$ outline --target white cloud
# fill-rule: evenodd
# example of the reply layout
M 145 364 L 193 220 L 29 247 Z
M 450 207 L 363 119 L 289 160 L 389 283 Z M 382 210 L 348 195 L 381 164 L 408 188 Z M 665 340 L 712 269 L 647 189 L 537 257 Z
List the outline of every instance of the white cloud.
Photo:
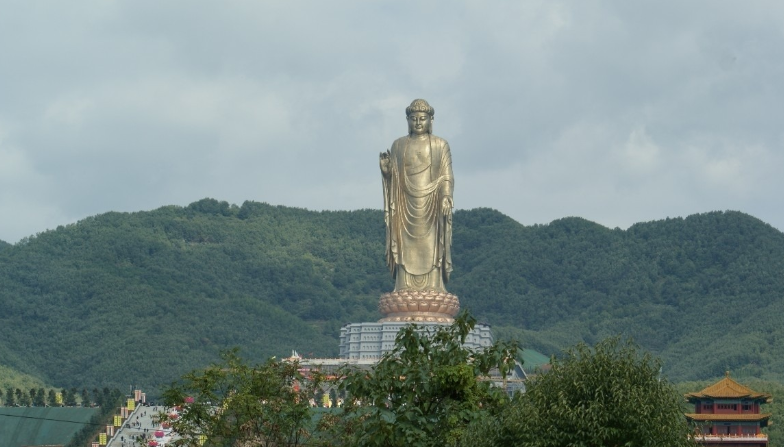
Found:
M 624 153 L 628 168 L 640 172 L 647 172 L 657 169 L 661 161 L 660 156 L 660 149 L 653 140 L 647 133 L 644 127 L 638 127 L 632 130 L 624 147 Z
M 0 181 L 4 186 L 9 187 L 18 182 L 28 181 L 36 175 L 30 161 L 20 149 L 6 145 L 0 135 L 0 160 L 3 160 L 0 164 Z
M 6 138 L 9 125 L 0 122 L 0 217 L 0 239 L 13 242 L 25 237 L 61 223 L 69 223 L 68 219 L 56 205 L 48 204 L 44 199 L 45 191 L 52 187 L 50 179 L 44 174 L 38 171 L 33 162 L 22 148 L 10 144 Z
M 93 106 L 92 100 L 79 96 L 73 96 L 69 98 L 58 98 L 45 109 L 44 116 L 44 120 L 49 120 L 55 123 L 70 126 L 77 126 L 81 124 L 85 118 L 85 116 Z
M 758 145 L 751 145 L 747 142 L 713 138 L 709 137 L 701 137 L 687 145 L 684 149 L 681 161 L 687 167 L 688 171 L 695 179 L 701 189 L 712 193 L 725 195 L 735 198 L 747 198 L 751 195 L 756 195 L 763 192 L 767 182 L 774 181 L 773 177 L 781 165 L 782 157 L 773 155 L 768 148 Z
M 11 240 L 103 211 L 149 209 L 172 203 L 183 205 L 207 196 L 239 203 L 247 199 L 319 209 L 380 207 L 377 155 L 405 132 L 404 108 L 416 97 L 426 98 L 436 109 L 435 133 L 451 141 L 457 178 L 455 203 L 461 207 L 491 206 L 525 223 L 542 223 L 568 215 L 579 215 L 610 226 L 717 209 L 740 209 L 784 229 L 784 212 L 777 194 L 784 186 L 780 174 L 784 149 L 779 110 L 784 97 L 784 6 L 776 2 L 745 4 L 706 2 L 617 3 L 544 1 L 491 3 L 474 1 L 417 3 L 343 1 L 255 2 L 239 1 L 196 5 L 190 2 L 80 2 L 78 6 L 24 2 L 5 8 L 0 18 L 0 45 L 5 61 L 0 67 L 0 123 L 4 123 L 0 149 L 1 239 Z M 29 211 L 15 213 L 21 223 L 9 223 L 4 210 L 22 206 Z

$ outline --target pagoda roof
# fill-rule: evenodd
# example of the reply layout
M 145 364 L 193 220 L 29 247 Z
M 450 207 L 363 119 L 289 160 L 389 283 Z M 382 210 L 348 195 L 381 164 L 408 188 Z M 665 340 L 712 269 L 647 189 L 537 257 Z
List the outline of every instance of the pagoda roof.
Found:
M 689 419 L 696 421 L 728 421 L 726 422 L 735 421 L 763 421 L 769 419 L 772 415 L 771 413 L 759 414 L 722 414 L 700 413 L 688 413 L 684 415 Z
M 688 399 L 734 399 L 745 398 L 757 400 L 758 399 L 763 399 L 769 402 L 772 396 L 767 393 L 760 393 L 740 384 L 729 377 L 729 372 L 727 372 L 724 378 L 718 382 L 705 388 L 699 392 L 693 393 L 688 393 L 684 396 Z

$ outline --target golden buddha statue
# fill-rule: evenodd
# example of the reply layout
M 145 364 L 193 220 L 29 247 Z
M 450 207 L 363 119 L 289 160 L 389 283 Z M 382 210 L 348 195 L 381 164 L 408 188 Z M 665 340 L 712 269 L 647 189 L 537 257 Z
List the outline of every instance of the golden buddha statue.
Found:
M 380 154 L 380 167 L 382 174 L 384 198 L 384 215 L 386 226 L 386 262 L 395 280 L 395 292 L 383 296 L 380 305 L 382 313 L 395 315 L 395 320 L 434 321 L 448 320 L 458 311 L 457 297 L 446 292 L 445 286 L 452 270 L 451 251 L 452 234 L 453 180 L 450 149 L 447 141 L 432 134 L 433 109 L 424 99 L 415 99 L 407 109 L 408 135 L 395 140 L 390 149 Z M 403 296 L 411 298 L 422 305 L 407 301 L 402 305 L 391 305 L 391 301 L 400 302 Z

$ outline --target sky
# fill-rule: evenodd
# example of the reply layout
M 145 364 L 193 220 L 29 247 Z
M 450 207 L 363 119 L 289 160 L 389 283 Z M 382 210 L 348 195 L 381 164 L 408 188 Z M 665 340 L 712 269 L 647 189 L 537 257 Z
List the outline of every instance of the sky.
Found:
M 383 207 L 378 155 L 406 133 L 405 108 L 415 98 L 426 98 L 435 109 L 434 133 L 450 142 L 455 180 L 455 208 L 492 207 L 525 225 L 542 224 L 576 215 L 611 228 L 717 210 L 740 210 L 784 231 L 784 174 L 784 1 L 501 1 L 235 0 L 215 1 L 78 0 L 72 1 L 0 0 L 0 240 L 10 242 L 108 211 L 133 212 L 189 203 L 208 197 L 240 205 L 246 200 L 318 210 L 347 210 Z

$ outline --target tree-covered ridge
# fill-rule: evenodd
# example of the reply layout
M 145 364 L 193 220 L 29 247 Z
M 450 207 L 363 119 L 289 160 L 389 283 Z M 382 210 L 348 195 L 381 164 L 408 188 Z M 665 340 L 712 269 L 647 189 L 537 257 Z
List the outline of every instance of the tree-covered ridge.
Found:
M 784 347 L 776 342 L 784 331 L 780 316 L 784 306 L 784 234 L 756 219 L 738 212 L 713 212 L 676 219 L 637 224 L 626 231 L 608 229 L 579 218 L 565 218 L 544 226 L 520 227 L 518 235 L 496 243 L 495 256 L 482 260 L 462 275 L 456 275 L 462 290 L 455 289 L 463 302 L 484 318 L 499 325 L 525 329 L 522 337 L 535 347 L 549 352 L 582 339 L 590 343 L 617 333 L 631 335 L 646 348 L 664 357 L 665 368 L 672 377 L 679 379 L 715 376 L 731 366 L 741 374 L 782 377 L 784 366 L 779 360 L 784 352 Z M 499 300 L 475 300 L 489 284 L 500 285 Z
M 315 212 L 248 201 L 238 206 L 205 198 L 186 207 L 170 206 L 147 212 L 103 214 L 30 237 L 0 251 L 0 362 L 57 386 L 127 386 L 129 380 L 147 390 L 216 359 L 222 349 L 240 345 L 244 356 L 256 361 L 296 349 L 305 356 L 335 356 L 340 325 L 350 322 L 376 321 L 378 296 L 394 286 L 384 263 L 384 224 L 381 210 Z M 784 310 L 784 234 L 754 218 L 738 212 L 716 212 L 634 225 L 629 230 L 609 229 L 580 218 L 564 218 L 545 225 L 523 226 L 495 210 L 478 209 L 454 213 L 454 271 L 449 287 L 480 320 L 492 324 L 497 334 L 518 337 L 525 346 L 550 354 L 582 340 L 592 344 L 608 335 L 623 333 L 663 358 L 665 371 L 673 380 L 693 380 L 720 375 L 729 366 L 739 378 L 745 374 L 777 380 L 784 378 L 784 325 L 778 317 Z
M 322 355 L 337 354 L 337 331 L 343 322 L 373 318 L 379 289 L 388 276 L 379 262 L 376 275 L 348 275 L 373 263 L 364 239 L 351 238 L 367 231 L 374 212 L 318 213 L 248 202 L 242 208 L 205 199 L 186 207 L 166 207 L 147 213 L 106 213 L 29 238 L 0 253 L 0 283 L 7 284 L 0 292 L 0 333 L 7 344 L 0 346 L 0 362 L 65 385 L 89 386 L 99 377 L 109 377 L 118 387 L 130 379 L 150 387 L 167 381 L 189 368 L 212 361 L 220 350 L 230 346 L 242 346 L 245 354 L 260 358 L 297 348 Z

